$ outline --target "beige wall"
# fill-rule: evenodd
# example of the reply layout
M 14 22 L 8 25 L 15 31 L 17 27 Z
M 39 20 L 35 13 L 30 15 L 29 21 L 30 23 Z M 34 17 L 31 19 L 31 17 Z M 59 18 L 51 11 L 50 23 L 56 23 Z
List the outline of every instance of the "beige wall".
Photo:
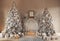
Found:
M 25 14 L 29 11 L 27 10 L 31 10 L 31 9 L 36 11 L 36 15 L 37 14 L 41 13 L 40 14 L 44 11 L 42 10 L 41 12 L 41 8 L 42 9 L 47 7 L 48 8 L 50 13 L 52 16 L 53 21 L 52 22 L 54 26 L 54 30 L 55 28 L 56 32 L 60 32 L 60 20 L 59 22 L 60 18 L 60 15 L 59 17 L 60 13 L 60 0 L 22 0 L 22 5 L 20 6 L 23 6 L 19 9 L 22 9 L 24 14 Z
M 41 10 L 42 9 L 47 7 L 48 8 L 50 13 L 51 13 L 53 20 L 54 30 L 55 28 L 56 32 L 60 32 L 60 0 L 16 0 L 16 5 L 18 6 L 16 6 L 18 10 L 24 13 L 25 15 L 28 11 L 29 10 L 31 9 L 36 11 L 37 13 L 35 14 L 37 14 L 39 13 L 37 12 L 42 13 Z M 1 26 L 4 27 L 4 22 L 7 15 L 7 13 L 12 4 L 12 0 L 0 0 L 0 20 L 1 18 L 0 23 L 0 28 Z

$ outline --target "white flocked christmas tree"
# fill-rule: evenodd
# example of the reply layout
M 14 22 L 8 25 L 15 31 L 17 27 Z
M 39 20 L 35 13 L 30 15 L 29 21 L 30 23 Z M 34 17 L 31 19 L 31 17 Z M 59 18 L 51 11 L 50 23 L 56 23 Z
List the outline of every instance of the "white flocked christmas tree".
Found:
M 45 33 L 47 36 L 54 35 L 55 31 L 53 28 L 52 17 L 49 12 L 47 8 L 45 8 L 43 13 L 42 16 L 39 21 L 40 21 L 39 24 L 39 32 L 41 33 Z
M 22 30 L 21 22 L 21 18 L 19 13 L 17 9 L 16 8 L 16 3 L 13 1 L 12 9 L 11 7 L 8 13 L 8 16 L 6 20 L 5 27 L 6 30 L 5 35 L 7 34 L 7 37 L 12 37 L 10 36 L 16 34 L 20 35 Z

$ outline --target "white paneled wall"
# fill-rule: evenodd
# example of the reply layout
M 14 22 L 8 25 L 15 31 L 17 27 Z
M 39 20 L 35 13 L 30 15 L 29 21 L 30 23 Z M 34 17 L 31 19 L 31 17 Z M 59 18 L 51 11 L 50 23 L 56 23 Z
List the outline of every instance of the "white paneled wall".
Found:
M 59 14 L 60 8 L 58 7 L 52 7 L 54 8 L 49 8 L 49 11 L 52 16 L 53 21 L 52 21 L 54 28 L 56 32 L 60 32 L 60 20 L 59 22 L 60 18 L 60 15 L 59 17 L 60 12 Z

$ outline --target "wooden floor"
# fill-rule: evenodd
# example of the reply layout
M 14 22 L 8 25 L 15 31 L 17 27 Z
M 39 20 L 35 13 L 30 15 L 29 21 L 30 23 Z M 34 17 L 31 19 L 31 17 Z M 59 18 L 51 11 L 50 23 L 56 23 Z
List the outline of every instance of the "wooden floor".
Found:
M 0 41 L 18 41 L 20 39 L 10 39 L 0 38 Z M 57 40 L 53 39 L 54 40 L 45 40 L 48 41 L 60 41 L 60 36 Z
M 18 39 L 12 39 L 0 38 L 0 41 L 18 41 Z
M 10 40 L 6 39 L 8 40 L 2 40 L 4 39 L 0 40 L 1 41 L 18 41 L 18 39 Z M 56 40 L 46 40 L 49 41 L 60 41 L 60 39 Z

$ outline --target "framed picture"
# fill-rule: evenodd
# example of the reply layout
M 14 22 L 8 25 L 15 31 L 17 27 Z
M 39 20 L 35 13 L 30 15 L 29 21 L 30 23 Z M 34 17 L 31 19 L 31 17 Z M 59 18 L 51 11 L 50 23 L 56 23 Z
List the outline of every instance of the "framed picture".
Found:
M 30 17 L 34 17 L 35 13 L 35 11 L 33 10 L 29 10 L 28 13 L 29 18 Z

